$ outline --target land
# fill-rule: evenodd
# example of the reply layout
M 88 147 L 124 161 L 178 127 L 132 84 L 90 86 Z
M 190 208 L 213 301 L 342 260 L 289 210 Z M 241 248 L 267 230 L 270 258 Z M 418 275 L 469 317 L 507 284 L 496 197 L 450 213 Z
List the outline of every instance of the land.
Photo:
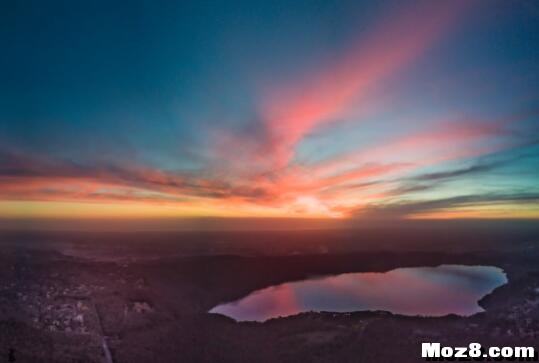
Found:
M 510 228 L 488 224 L 479 227 L 459 226 L 452 228 L 378 228 L 338 231 L 252 232 L 146 232 L 142 233 L 40 232 L 3 231 L 0 236 L 0 361 L 15 362 L 354 362 L 421 362 L 421 342 L 439 342 L 445 346 L 464 346 L 476 341 L 485 346 L 532 346 L 539 350 L 539 228 L 533 223 Z M 320 313 L 310 312 L 263 322 L 236 322 L 224 316 L 206 313 L 215 305 L 240 298 L 254 290 L 283 282 L 303 279 L 310 276 L 349 272 L 384 271 L 407 266 L 435 266 L 441 264 L 491 265 L 501 267 L 508 276 L 509 283 L 495 290 L 479 302 L 486 311 L 469 317 L 448 316 L 436 318 L 398 316 L 388 312 Z

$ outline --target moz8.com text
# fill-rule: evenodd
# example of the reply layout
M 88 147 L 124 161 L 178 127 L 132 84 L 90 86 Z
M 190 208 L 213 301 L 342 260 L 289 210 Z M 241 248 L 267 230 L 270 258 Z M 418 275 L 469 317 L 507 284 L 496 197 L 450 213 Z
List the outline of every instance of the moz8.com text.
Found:
M 537 353 L 533 347 L 494 347 L 484 348 L 478 343 L 471 343 L 466 347 L 453 347 L 443 346 L 439 343 L 422 343 L 422 356 L 427 361 L 538 361 Z

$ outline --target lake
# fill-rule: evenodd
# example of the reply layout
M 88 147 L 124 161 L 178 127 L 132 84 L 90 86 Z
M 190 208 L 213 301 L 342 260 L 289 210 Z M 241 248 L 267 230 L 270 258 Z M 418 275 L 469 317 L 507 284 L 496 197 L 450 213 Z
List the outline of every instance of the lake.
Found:
M 441 265 L 436 267 L 399 268 L 385 272 L 347 273 L 284 283 L 255 291 L 239 300 L 218 305 L 209 311 L 230 317 L 237 321 L 263 321 L 273 318 L 288 316 L 310 311 L 345 312 L 381 310 L 408 316 L 441 316 L 452 314 L 467 316 L 484 311 L 477 303 L 480 299 L 498 287 L 507 283 L 507 277 L 501 268 L 489 266 Z

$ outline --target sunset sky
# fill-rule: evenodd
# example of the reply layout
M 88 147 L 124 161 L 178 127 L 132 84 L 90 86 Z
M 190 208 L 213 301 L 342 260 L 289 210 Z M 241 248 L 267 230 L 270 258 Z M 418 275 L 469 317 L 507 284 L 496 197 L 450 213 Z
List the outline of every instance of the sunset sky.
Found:
M 355 219 L 360 220 L 443 219 L 539 219 L 539 1 L 273 1 L 137 1 L 119 6 L 107 1 L 14 1 L 1 4 L 0 18 L 0 219 L 50 219 L 230 217 Z

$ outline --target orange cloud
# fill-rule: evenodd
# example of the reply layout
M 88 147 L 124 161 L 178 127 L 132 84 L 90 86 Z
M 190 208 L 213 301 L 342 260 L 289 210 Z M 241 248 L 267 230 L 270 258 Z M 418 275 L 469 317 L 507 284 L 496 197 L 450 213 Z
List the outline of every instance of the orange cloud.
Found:
M 505 121 L 490 123 L 480 123 L 461 120 L 435 130 L 409 135 L 351 153 L 311 167 L 292 165 L 284 169 L 249 175 L 232 174 L 230 180 L 224 180 L 219 172 L 208 170 L 204 173 L 205 177 L 172 173 L 133 165 L 127 167 L 103 166 L 85 167 L 55 160 L 34 159 L 20 156 L 11 158 L 11 163 L 2 172 L 0 179 L 0 198 L 4 200 L 65 201 L 111 203 L 146 203 L 154 205 L 180 205 L 204 210 L 213 215 L 249 215 L 298 216 L 303 215 L 337 217 L 346 216 L 371 203 L 391 197 L 395 180 L 414 169 L 451 160 L 486 154 L 509 146 L 505 144 L 481 143 L 504 133 Z

